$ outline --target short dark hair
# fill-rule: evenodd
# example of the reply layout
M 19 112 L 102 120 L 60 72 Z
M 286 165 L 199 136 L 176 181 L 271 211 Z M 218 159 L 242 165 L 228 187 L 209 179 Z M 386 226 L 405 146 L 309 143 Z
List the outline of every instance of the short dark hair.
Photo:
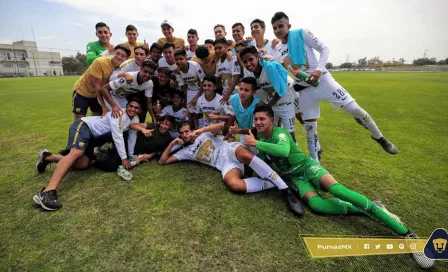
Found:
M 242 23 L 238 22 L 236 23 L 232 26 L 232 30 L 234 27 L 240 26 L 244 32 L 245 29 Z
M 187 55 L 186 50 L 181 48 L 179 48 L 174 51 L 174 55 L 175 57 L 178 56 L 184 56 L 186 57 Z
M 158 74 L 163 73 L 169 76 L 171 76 L 171 70 L 167 67 L 159 67 L 157 70 Z
M 144 104 L 142 103 L 141 99 L 137 96 L 131 96 L 129 99 L 127 104 L 132 103 L 130 102 L 135 102 L 139 104 L 140 106 Z
M 174 50 L 175 48 L 175 47 L 174 43 L 168 42 L 166 43 L 164 43 L 162 47 L 162 51 L 171 47 L 173 47 Z
M 129 47 L 124 44 L 119 44 L 115 46 L 114 51 L 118 50 L 116 49 L 120 49 L 124 51 L 125 51 L 128 57 L 131 55 L 131 51 Z
M 244 55 L 248 54 L 252 54 L 258 56 L 258 50 L 253 46 L 250 46 L 246 47 L 239 52 L 239 55 L 241 59 Z
M 194 130 L 194 125 L 189 121 L 181 121 L 178 125 L 177 129 L 179 133 L 181 131 L 179 130 L 183 127 L 188 125 L 191 130 Z
M 261 105 L 257 105 L 254 110 L 254 114 L 258 112 L 263 112 L 267 113 L 267 115 L 271 118 L 275 117 L 274 116 L 274 113 L 272 109 L 273 108 L 265 104 L 259 104 Z
M 175 125 L 175 118 L 173 116 L 169 115 L 165 115 L 162 120 L 162 121 L 166 121 L 164 120 L 171 122 L 172 126 Z
M 273 24 L 275 22 L 284 18 L 288 20 L 289 20 L 289 17 L 283 12 L 276 12 L 272 18 L 271 20 L 271 24 Z
M 216 28 L 221 27 L 222 27 L 225 32 L 225 26 L 221 24 L 216 24 L 218 25 L 215 25 L 213 29 L 215 30 Z
M 211 75 L 207 75 L 203 78 L 202 82 L 207 81 L 212 82 L 215 87 L 216 85 L 216 77 Z
M 252 77 L 243 77 L 240 81 L 240 83 L 243 83 L 248 84 L 252 86 L 252 90 L 254 93 L 257 89 L 257 85 L 256 78 Z
M 196 56 L 200 59 L 204 59 L 208 57 L 209 55 L 209 51 L 207 47 L 208 46 L 198 46 L 198 47 L 195 52 Z
M 251 25 L 255 23 L 258 23 L 261 27 L 261 28 L 265 29 L 266 28 L 265 23 L 263 20 L 259 19 L 255 19 L 249 24 Z
M 95 26 L 95 30 L 96 30 L 101 27 L 107 27 L 107 28 L 110 32 L 110 29 L 108 25 L 106 23 L 102 22 L 98 22 Z
M 131 31 L 136 31 L 137 33 L 137 28 L 133 25 L 131 24 L 126 27 L 126 32 Z
M 134 52 L 136 52 L 137 49 L 141 49 L 144 50 L 146 55 L 148 55 L 149 51 L 148 47 L 147 47 L 143 45 L 139 46 L 137 46 L 134 48 Z
M 219 44 L 217 43 L 224 44 L 227 46 L 227 40 L 224 38 L 219 38 L 214 41 L 214 45 Z
M 148 67 L 154 70 L 155 71 L 157 70 L 158 66 L 158 65 L 149 58 L 147 58 L 143 63 L 141 68 L 146 67 Z
M 150 52 L 154 50 L 155 49 L 161 50 L 159 51 L 162 52 L 163 50 L 162 46 L 161 45 L 157 43 L 153 43 L 150 48 L 149 50 Z
M 184 99 L 184 92 L 179 90 L 176 90 L 171 93 L 171 98 L 174 98 L 174 95 L 178 95 L 182 98 L 180 99 Z
M 187 33 L 188 34 L 186 35 L 191 34 L 198 36 L 197 30 L 193 29 L 189 29 Z
M 214 45 L 216 43 L 211 39 L 206 39 L 204 42 L 204 44 L 209 44 L 207 43 L 212 44 Z
M 235 44 L 235 48 L 239 46 L 246 47 L 248 46 L 248 42 L 246 41 L 241 41 Z

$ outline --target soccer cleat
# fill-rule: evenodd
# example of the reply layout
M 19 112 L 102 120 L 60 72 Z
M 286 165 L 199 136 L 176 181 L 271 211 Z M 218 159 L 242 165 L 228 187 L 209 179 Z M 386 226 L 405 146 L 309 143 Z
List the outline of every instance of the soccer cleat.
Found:
M 381 139 L 376 139 L 372 137 L 372 139 L 373 139 L 380 144 L 385 151 L 391 154 L 397 154 L 398 152 L 398 150 L 395 145 L 384 137 L 379 138 Z
M 430 268 L 434 266 L 435 261 L 426 257 L 423 252 L 412 252 L 411 254 L 417 263 L 421 268 L 426 269 Z M 405 235 L 405 236 L 407 240 L 407 244 L 411 244 L 412 243 L 412 239 L 416 239 L 418 238 L 416 234 L 409 229 L 408 233 L 406 234 Z
M 291 188 L 287 188 L 282 190 L 282 194 L 283 194 L 288 206 L 288 207 L 293 214 L 297 216 L 303 216 L 305 212 L 303 203 L 298 197 L 294 190 L 290 189 Z
M 45 158 L 50 155 L 52 154 L 52 153 L 45 149 L 44 149 L 40 151 L 38 155 L 38 160 L 36 164 L 36 168 L 39 173 L 41 173 L 45 172 L 47 166 L 50 162 L 45 161 Z
M 52 190 L 45 192 L 44 193 L 45 188 L 43 188 L 39 194 L 34 195 L 33 200 L 35 203 L 40 205 L 43 209 L 50 211 L 55 211 L 61 208 L 62 206 L 57 199 L 57 195 L 56 190 Z
M 398 222 L 403 225 L 403 221 L 402 223 L 401 218 L 387 210 L 385 206 L 383 205 L 381 201 L 375 200 L 376 201 L 372 201 L 372 202 L 387 214 Z

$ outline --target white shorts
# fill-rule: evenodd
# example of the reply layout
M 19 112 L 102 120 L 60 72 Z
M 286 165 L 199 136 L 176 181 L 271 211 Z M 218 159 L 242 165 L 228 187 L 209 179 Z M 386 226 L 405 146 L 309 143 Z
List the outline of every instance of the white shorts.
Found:
M 330 102 L 335 109 L 344 108 L 348 104 L 354 100 L 351 96 L 332 76 L 328 71 L 327 73 L 322 75 L 320 79 L 320 83 L 318 87 L 309 87 L 304 90 L 300 92 L 300 99 L 299 103 L 300 110 L 303 114 L 303 119 L 306 120 L 311 119 L 315 119 L 320 117 L 320 101 L 323 100 Z
M 274 124 L 278 124 L 279 119 L 280 119 L 282 123 L 282 127 L 289 131 L 290 132 L 294 132 L 295 126 L 295 111 L 294 101 L 293 101 L 281 103 L 272 108 L 274 113 Z
M 237 168 L 241 170 L 242 174 L 244 174 L 244 164 L 238 161 L 238 160 L 235 153 L 237 148 L 240 146 L 244 146 L 242 144 L 238 142 L 234 142 L 228 143 L 229 142 L 224 142 L 225 145 L 226 143 L 226 149 L 222 150 L 222 155 L 221 160 L 225 160 L 222 162 L 223 168 L 222 166 L 221 173 L 224 180 L 225 175 L 232 169 Z
M 189 102 L 190 103 L 193 98 L 197 95 L 198 91 L 199 90 L 187 90 L 187 106 Z M 188 111 L 191 113 L 197 113 L 196 109 L 196 105 L 191 105 L 188 107 Z

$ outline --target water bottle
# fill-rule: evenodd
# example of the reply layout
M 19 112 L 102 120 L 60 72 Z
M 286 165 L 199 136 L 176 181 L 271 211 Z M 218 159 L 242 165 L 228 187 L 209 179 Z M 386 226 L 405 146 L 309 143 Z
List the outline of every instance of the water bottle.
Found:
M 118 169 L 117 170 L 117 174 L 121 177 L 126 181 L 130 181 L 132 178 L 133 177 L 131 172 L 127 171 L 123 166 L 124 165 L 120 165 Z
M 315 81 L 311 83 L 310 83 L 312 79 L 312 76 L 311 76 L 307 73 L 300 70 L 295 70 L 297 71 L 293 71 L 293 75 L 295 76 L 297 80 L 306 82 L 307 83 L 315 87 L 317 87 L 319 84 L 319 80 Z
M 156 115 L 160 115 L 161 113 L 161 107 L 160 102 L 158 99 L 156 103 L 156 107 L 155 111 Z

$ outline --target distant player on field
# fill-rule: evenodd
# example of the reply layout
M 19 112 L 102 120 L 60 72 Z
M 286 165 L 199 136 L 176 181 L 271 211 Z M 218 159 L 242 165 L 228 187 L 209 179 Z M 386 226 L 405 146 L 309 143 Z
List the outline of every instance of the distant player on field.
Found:
M 380 144 L 385 151 L 391 154 L 397 154 L 398 151 L 394 144 L 385 138 L 370 115 L 362 108 L 358 104 L 344 88 L 339 83 L 335 81 L 330 73 L 325 67 L 329 54 L 329 49 L 315 36 L 307 29 L 290 30 L 291 26 L 288 16 L 282 12 L 276 12 L 271 21 L 275 36 L 282 41 L 276 48 L 276 58 L 288 71 L 302 70 L 314 77 L 314 81 L 320 80 L 318 87 L 308 87 L 300 92 L 299 106 L 302 113 L 305 124 L 310 155 L 316 160 L 318 160 L 317 154 L 319 147 L 317 133 L 317 120 L 320 116 L 320 101 L 323 100 L 330 102 L 335 109 L 342 108 L 348 113 L 354 117 L 357 122 L 369 130 L 374 140 Z M 320 55 L 318 60 L 313 50 L 319 51 Z

